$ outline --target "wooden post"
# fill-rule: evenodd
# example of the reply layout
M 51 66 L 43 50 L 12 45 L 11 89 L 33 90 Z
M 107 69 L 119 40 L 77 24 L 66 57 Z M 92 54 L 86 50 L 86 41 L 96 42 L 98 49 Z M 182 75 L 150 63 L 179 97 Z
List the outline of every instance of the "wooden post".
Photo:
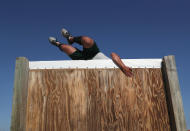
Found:
M 29 61 L 24 57 L 19 57 L 17 58 L 16 59 L 15 73 L 14 88 L 14 92 L 12 108 L 11 128 L 11 131 L 25 131 L 26 121 L 26 115 L 27 97 L 28 85 Z
M 184 113 L 182 99 L 180 92 L 180 89 L 178 77 L 176 68 L 175 57 L 172 55 L 168 56 L 165 56 L 163 59 L 162 68 L 164 81 L 165 83 L 165 87 L 167 99 L 167 102 L 169 114 L 170 120 L 171 130 L 174 131 L 186 131 L 186 125 Z

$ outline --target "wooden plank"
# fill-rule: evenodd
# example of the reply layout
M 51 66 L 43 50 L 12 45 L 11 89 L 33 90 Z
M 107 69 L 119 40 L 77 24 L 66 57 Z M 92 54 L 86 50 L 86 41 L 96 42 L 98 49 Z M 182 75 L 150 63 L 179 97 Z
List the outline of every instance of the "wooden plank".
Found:
M 30 70 L 29 77 L 28 99 L 27 108 L 27 115 L 26 130 L 31 131 L 76 131 L 102 131 L 100 130 L 109 131 L 143 131 L 141 130 L 150 131 L 170 131 L 170 126 L 167 106 L 166 101 L 161 69 L 134 69 L 133 72 L 134 76 L 131 78 L 127 77 L 118 69 L 48 69 L 44 70 Z
M 180 91 L 180 89 L 178 77 L 175 60 L 175 57 L 172 55 L 168 56 L 165 56 L 163 59 L 163 63 L 162 68 L 166 92 L 167 96 L 167 100 L 169 113 L 170 119 L 170 123 L 172 131 L 186 131 L 186 125 L 184 113 L 182 99 Z
M 28 82 L 29 64 L 28 60 L 24 57 L 20 57 L 16 58 L 15 74 L 14 87 L 14 92 L 12 108 L 11 128 L 11 131 L 25 131 L 26 121 L 26 112 L 27 98 Z

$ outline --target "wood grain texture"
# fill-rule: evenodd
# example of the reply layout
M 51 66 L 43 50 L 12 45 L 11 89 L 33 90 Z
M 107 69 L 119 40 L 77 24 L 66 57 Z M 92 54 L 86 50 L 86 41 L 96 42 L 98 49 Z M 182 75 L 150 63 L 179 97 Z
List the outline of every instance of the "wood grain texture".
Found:
M 172 131 L 185 131 L 187 130 L 186 125 L 184 112 L 183 108 L 183 104 L 181 95 L 179 83 L 176 66 L 175 59 L 175 57 L 171 55 L 172 56 L 165 56 L 163 60 L 162 69 L 163 73 L 166 92 L 167 99 L 167 103 L 168 107 L 171 126 Z
M 29 66 L 29 61 L 24 57 L 19 57 L 17 58 L 16 59 L 15 73 L 14 88 L 14 92 L 12 108 L 11 125 L 10 130 L 13 131 L 25 131 L 26 123 L 26 112 L 27 102 L 28 84 Z
M 131 78 L 127 77 L 118 69 L 57 69 L 53 70 L 30 70 L 29 77 L 29 81 L 27 115 L 26 127 L 27 131 L 125 131 L 166 131 L 170 130 L 169 120 L 164 88 L 162 77 L 161 69 L 134 69 L 133 72 L 134 76 Z

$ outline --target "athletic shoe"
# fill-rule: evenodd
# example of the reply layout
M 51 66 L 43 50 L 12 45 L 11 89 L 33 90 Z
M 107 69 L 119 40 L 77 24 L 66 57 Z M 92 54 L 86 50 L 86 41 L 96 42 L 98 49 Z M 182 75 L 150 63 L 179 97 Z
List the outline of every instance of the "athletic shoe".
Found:
M 62 35 L 66 38 L 69 44 L 73 44 L 73 41 L 69 41 L 71 40 L 68 38 L 73 37 L 64 27 L 61 31 Z
M 57 42 L 58 42 L 56 38 L 54 37 L 49 37 L 49 42 L 54 45 L 57 46 L 58 46 Z

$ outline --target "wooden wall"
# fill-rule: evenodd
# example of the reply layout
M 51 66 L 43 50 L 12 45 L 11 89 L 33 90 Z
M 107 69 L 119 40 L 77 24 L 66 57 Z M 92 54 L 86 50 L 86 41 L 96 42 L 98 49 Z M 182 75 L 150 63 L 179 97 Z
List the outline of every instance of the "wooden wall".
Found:
M 161 69 L 133 69 L 134 76 L 131 78 L 127 77 L 118 69 L 53 69 L 49 70 L 29 70 L 29 82 L 27 103 L 26 126 L 26 131 L 102 131 L 118 131 L 122 130 L 133 131 L 166 131 L 170 130 L 170 125 L 167 106 Z

